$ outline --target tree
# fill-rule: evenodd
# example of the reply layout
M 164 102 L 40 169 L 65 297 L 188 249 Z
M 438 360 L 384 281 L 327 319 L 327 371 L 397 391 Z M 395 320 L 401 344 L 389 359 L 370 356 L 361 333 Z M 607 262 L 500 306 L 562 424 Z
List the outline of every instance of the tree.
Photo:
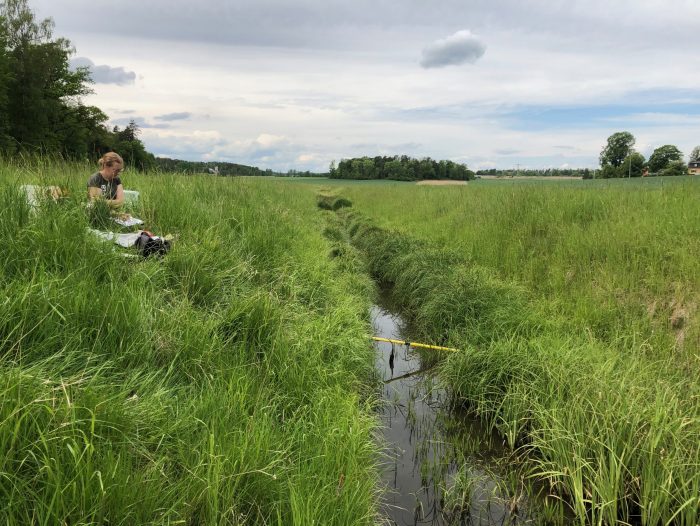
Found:
M 677 147 L 673 145 L 665 145 L 655 149 L 649 159 L 649 170 L 653 173 L 659 172 L 665 169 L 671 161 L 682 161 L 683 155 Z
M 8 116 L 9 90 L 9 83 L 12 77 L 9 56 L 7 52 L 8 39 L 5 19 L 2 14 L 2 10 L 0 8 L 0 153 L 4 152 L 7 153 L 12 151 L 14 142 L 10 134 L 10 128 Z
M 700 161 L 700 146 L 696 146 L 692 151 L 689 158 L 689 162 L 696 162 Z
M 75 110 L 80 104 L 80 96 L 89 93 L 89 72 L 86 68 L 70 71 L 69 58 L 74 51 L 69 41 L 61 38 L 54 39 L 52 34 L 54 25 L 51 19 L 37 21 L 26 0 L 6 0 L 0 3 L 0 21 L 3 58 L 0 58 L 0 69 L 9 67 L 12 76 L 3 75 L 0 98 L 7 132 L 21 148 L 39 151 L 57 151 L 84 154 L 86 147 L 78 144 L 85 131 L 81 128 L 79 115 Z
M 621 165 L 617 169 L 618 177 L 641 177 L 645 164 L 645 160 L 643 155 L 637 152 L 633 152 L 627 156 Z
M 672 160 L 668 164 L 660 173 L 661 176 L 682 176 L 687 174 L 687 167 L 682 160 Z
M 116 138 L 114 145 L 114 150 L 120 154 L 124 160 L 126 164 L 134 167 L 139 170 L 147 170 L 155 166 L 155 157 L 150 153 L 146 151 L 143 143 L 138 137 L 140 133 L 140 129 L 134 120 L 131 120 L 129 124 L 121 131 L 115 126 L 114 131 Z
M 616 168 L 620 166 L 628 155 L 633 151 L 633 147 L 635 143 L 635 137 L 629 132 L 625 131 L 615 133 L 607 139 L 607 144 L 601 152 L 600 157 L 600 161 L 601 167 L 611 166 Z

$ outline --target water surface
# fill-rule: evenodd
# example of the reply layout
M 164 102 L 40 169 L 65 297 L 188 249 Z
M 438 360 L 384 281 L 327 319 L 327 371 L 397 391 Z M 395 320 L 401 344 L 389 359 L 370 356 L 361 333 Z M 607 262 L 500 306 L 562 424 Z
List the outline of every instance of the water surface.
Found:
M 531 516 L 529 492 L 508 465 L 508 453 L 497 436 L 484 430 L 478 421 L 452 409 L 446 393 L 439 385 L 433 369 L 422 367 L 420 354 L 404 345 L 376 342 L 376 368 L 384 381 L 382 410 L 383 436 L 387 449 L 387 463 L 383 472 L 383 480 L 386 485 L 383 511 L 391 525 L 513 525 L 538 524 Z M 402 318 L 376 305 L 371 312 L 376 336 L 403 340 L 405 330 Z

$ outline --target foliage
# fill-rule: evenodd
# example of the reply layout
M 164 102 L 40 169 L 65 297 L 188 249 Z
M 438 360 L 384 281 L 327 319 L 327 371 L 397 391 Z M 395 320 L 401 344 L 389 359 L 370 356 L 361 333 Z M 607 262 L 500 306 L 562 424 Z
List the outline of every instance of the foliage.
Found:
M 435 179 L 470 180 L 474 178 L 474 173 L 469 170 L 466 165 L 457 163 L 447 160 L 436 161 L 429 158 L 421 159 L 416 159 L 405 156 L 384 157 L 378 156 L 373 158 L 367 157 L 340 160 L 336 168 L 334 162 L 330 168 L 329 177 L 337 179 L 366 179 L 414 180 Z
M 493 168 L 489 169 L 481 169 L 476 171 L 476 175 L 483 175 L 499 177 L 510 177 L 514 176 L 531 177 L 579 177 L 584 179 L 588 179 L 592 178 L 592 171 L 588 168 L 557 168 L 535 169 L 498 169 Z
M 117 127 L 114 128 L 113 133 L 114 136 L 113 149 L 120 153 L 126 164 L 142 171 L 151 169 L 156 166 L 156 161 L 154 155 L 146 151 L 144 146 L 138 137 L 140 130 L 135 122 L 132 119 L 129 124 L 122 130 Z
M 671 160 L 666 166 L 660 173 L 661 176 L 680 176 L 687 175 L 688 171 L 687 166 L 682 160 Z
M 158 156 L 155 160 L 155 166 L 160 170 L 164 172 L 187 174 L 215 173 L 222 176 L 281 176 L 283 174 L 254 167 L 233 163 L 225 162 L 208 162 L 190 161 L 166 158 Z
M 700 161 L 700 146 L 697 146 L 693 148 L 689 157 L 689 162 L 696 162 Z
M 645 166 L 645 159 L 643 155 L 637 152 L 632 152 L 627 156 L 623 162 L 617 169 L 618 177 L 641 177 Z
M 635 142 L 635 137 L 629 132 L 625 131 L 615 133 L 607 138 L 607 144 L 601 152 L 600 157 L 600 164 L 603 168 L 609 165 L 616 168 L 620 166 L 631 152 Z
M 54 24 L 51 19 L 37 20 L 26 0 L 6 0 L 0 3 L 0 154 L 8 155 L 27 152 L 56 155 L 72 159 L 97 158 L 108 151 L 116 150 L 134 167 L 147 170 L 152 164 L 153 156 L 147 153 L 137 134 L 137 127 L 132 123 L 124 130 L 110 132 L 106 127 L 108 116 L 97 107 L 84 105 L 81 97 L 91 92 L 89 85 L 91 81 L 89 68 L 69 69 L 69 58 L 75 51 L 67 39 L 53 37 Z
M 610 164 L 603 166 L 601 170 L 597 174 L 598 178 L 604 179 L 608 179 L 621 177 L 621 171 L 619 167 L 615 167 Z
M 648 162 L 649 170 L 653 173 L 661 172 L 663 170 L 673 161 L 683 161 L 683 154 L 675 145 L 665 145 L 655 149 L 650 157 Z

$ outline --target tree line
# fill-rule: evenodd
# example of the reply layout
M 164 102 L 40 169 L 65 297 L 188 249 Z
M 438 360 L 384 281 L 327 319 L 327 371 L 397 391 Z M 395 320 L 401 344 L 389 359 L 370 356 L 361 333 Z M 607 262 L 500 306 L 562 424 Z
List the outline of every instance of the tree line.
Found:
M 477 176 L 485 175 L 490 176 L 507 177 L 514 176 L 555 177 L 579 177 L 583 179 L 587 179 L 592 178 L 593 171 L 588 168 L 558 168 L 536 169 L 518 169 L 506 170 L 493 168 L 491 169 L 481 169 L 476 171 Z
M 406 181 L 440 179 L 469 180 L 474 178 L 475 173 L 468 169 L 466 165 L 447 160 L 436 161 L 430 158 L 417 159 L 404 156 L 386 156 L 366 157 L 343 159 L 336 165 L 332 161 L 329 171 L 329 177 L 337 179 L 385 179 Z
M 275 172 L 270 169 L 263 170 L 259 168 L 250 166 L 227 162 L 209 162 L 191 161 L 167 158 L 158 156 L 155 160 L 155 167 L 165 172 L 169 172 L 187 174 L 193 174 L 210 173 L 223 176 L 280 176 L 285 174 Z
M 648 175 L 653 176 L 679 176 L 688 174 L 688 167 L 683 160 L 683 153 L 674 145 L 663 145 L 654 150 L 648 160 L 640 153 L 634 149 L 636 140 L 632 133 L 625 131 L 615 133 L 608 137 L 606 146 L 602 150 L 599 158 L 601 169 L 597 176 L 604 178 L 637 177 Z M 700 161 L 700 146 L 696 146 L 692 151 L 689 157 L 689 162 L 695 162 Z
M 98 107 L 83 104 L 82 97 L 92 92 L 90 71 L 87 67 L 71 68 L 69 59 L 75 51 L 70 41 L 53 35 L 54 25 L 52 19 L 37 20 L 26 0 L 5 0 L 0 2 L 0 156 L 10 156 L 20 154 L 58 154 L 68 159 L 98 158 L 108 151 L 118 151 L 127 163 L 140 169 L 152 168 L 155 157 L 146 151 L 138 136 L 138 128 L 133 121 L 123 129 L 106 127 L 108 116 Z

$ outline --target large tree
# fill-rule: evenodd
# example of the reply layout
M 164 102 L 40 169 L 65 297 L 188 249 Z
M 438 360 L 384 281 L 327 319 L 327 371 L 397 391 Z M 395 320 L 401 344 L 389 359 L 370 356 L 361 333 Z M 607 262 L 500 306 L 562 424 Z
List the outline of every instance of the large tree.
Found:
M 91 92 L 89 68 L 70 69 L 68 60 L 75 50 L 67 39 L 53 37 L 54 24 L 51 19 L 37 20 L 26 0 L 0 0 L 0 153 L 11 154 L 18 150 L 45 153 L 57 153 L 70 158 L 98 157 L 111 149 L 125 148 L 126 157 L 138 168 L 147 168 L 153 164 L 153 156 L 145 151 L 134 126 L 129 126 L 121 133 L 110 132 L 106 126 L 108 116 L 97 107 L 83 105 L 80 97 Z
M 600 157 L 600 161 L 601 167 L 611 166 L 616 168 L 622 165 L 625 158 L 632 153 L 635 142 L 634 136 L 630 132 L 624 131 L 615 133 L 607 139 L 607 144 L 601 152 Z
M 38 151 L 65 151 L 66 142 L 74 143 L 76 134 L 80 134 L 81 127 L 69 110 L 71 105 L 79 105 L 79 97 L 89 92 L 88 85 L 89 75 L 86 69 L 71 71 L 69 67 L 69 57 L 74 52 L 69 40 L 53 37 L 53 21 L 49 19 L 37 21 L 26 0 L 6 0 L 0 3 L 0 15 L 5 35 L 5 50 L 12 75 L 7 81 L 6 105 L 9 133 L 22 148 Z M 77 153 L 85 153 L 83 146 Z
M 10 134 L 10 127 L 7 113 L 8 105 L 9 84 L 12 77 L 11 72 L 9 56 L 7 49 L 8 43 L 6 23 L 0 9 L 0 152 L 7 152 L 12 150 L 14 142 Z
M 691 152 L 689 159 L 689 162 L 695 162 L 700 161 L 700 146 L 696 146 Z
M 649 169 L 653 174 L 661 171 L 668 167 L 669 163 L 672 161 L 683 161 L 683 154 L 675 145 L 665 145 L 655 149 L 649 159 L 648 166 L 649 164 Z

